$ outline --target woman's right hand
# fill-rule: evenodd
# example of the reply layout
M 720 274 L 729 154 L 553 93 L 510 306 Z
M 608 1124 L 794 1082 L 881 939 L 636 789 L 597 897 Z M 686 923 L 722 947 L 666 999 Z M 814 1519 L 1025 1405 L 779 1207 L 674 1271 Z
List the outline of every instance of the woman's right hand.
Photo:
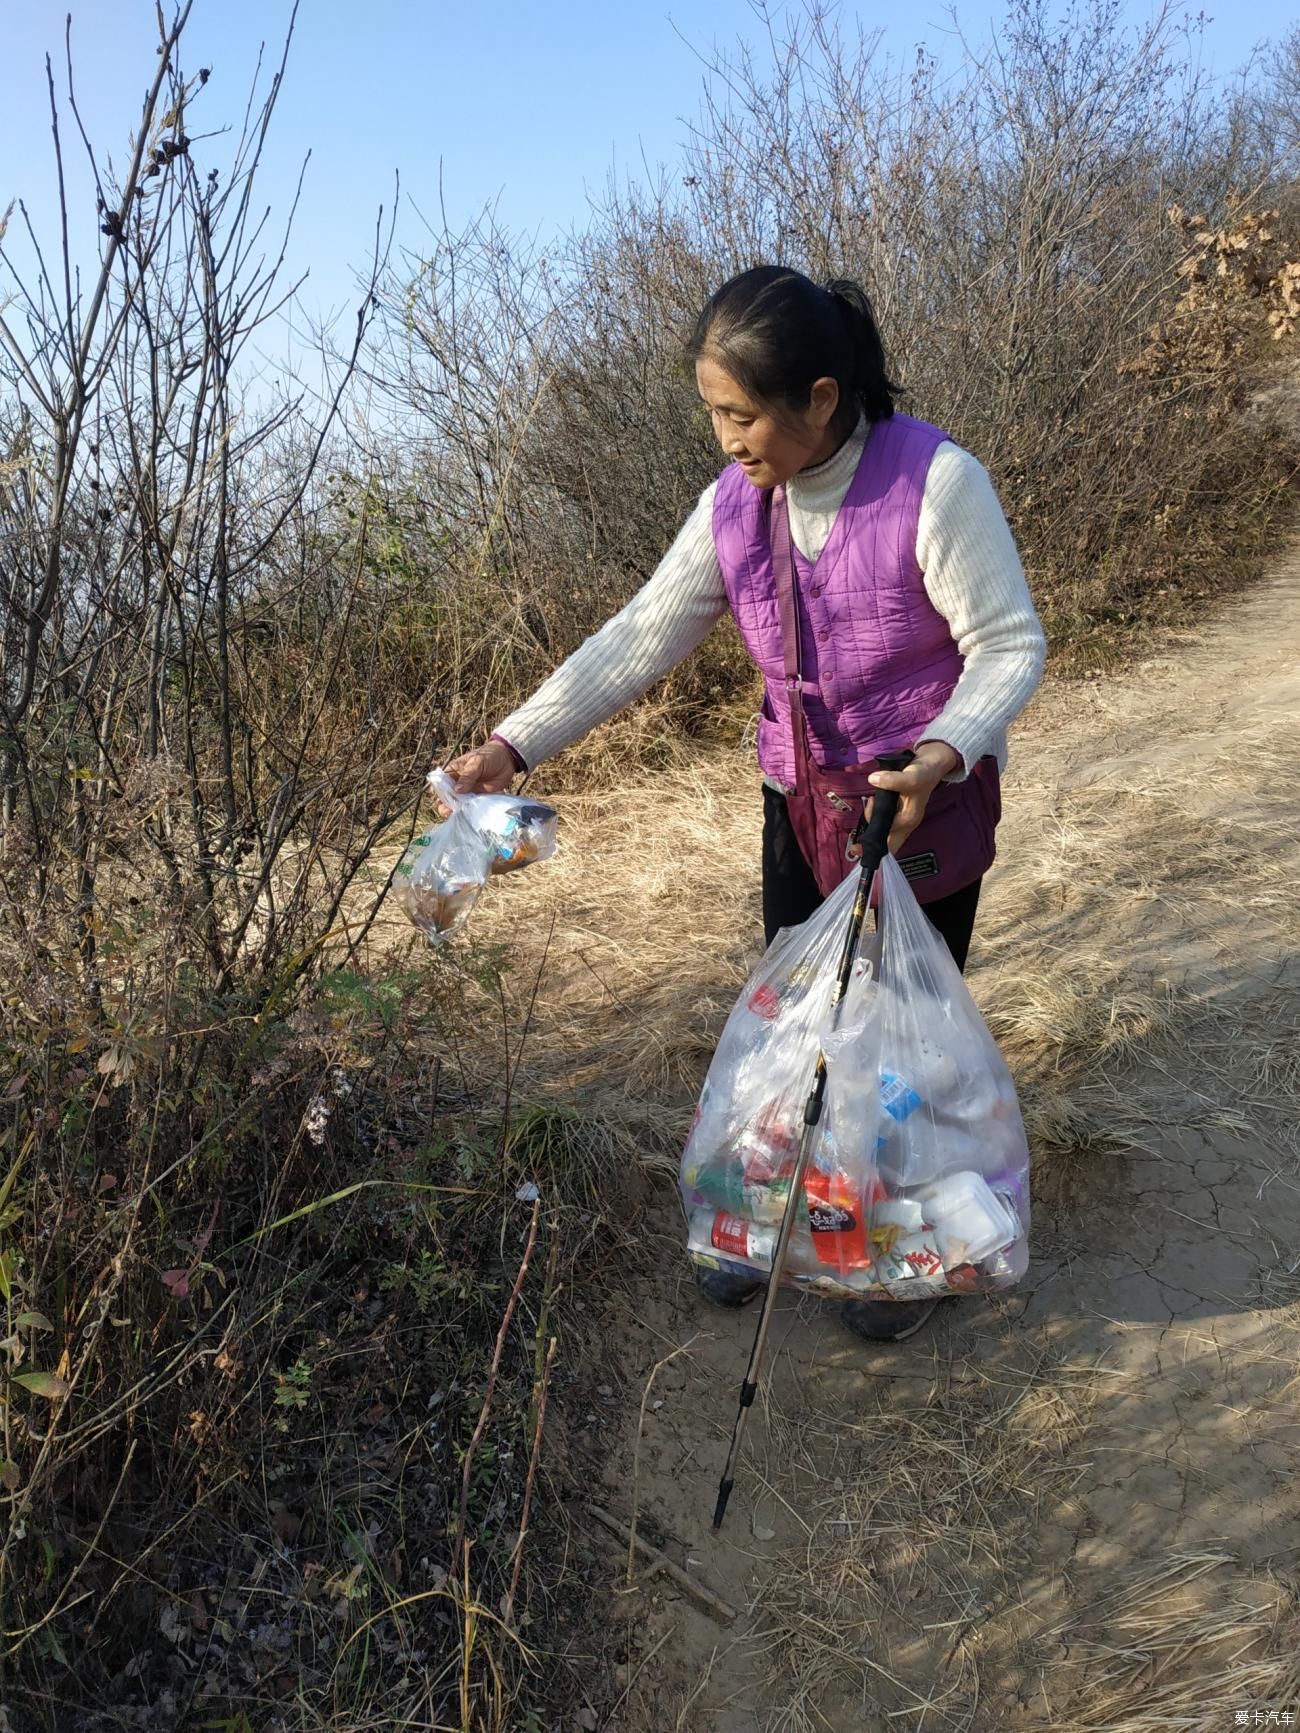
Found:
M 457 793 L 465 795 L 499 793 L 509 789 L 517 773 L 512 755 L 504 743 L 495 739 L 490 739 L 477 748 L 451 761 L 445 768 L 455 780 Z

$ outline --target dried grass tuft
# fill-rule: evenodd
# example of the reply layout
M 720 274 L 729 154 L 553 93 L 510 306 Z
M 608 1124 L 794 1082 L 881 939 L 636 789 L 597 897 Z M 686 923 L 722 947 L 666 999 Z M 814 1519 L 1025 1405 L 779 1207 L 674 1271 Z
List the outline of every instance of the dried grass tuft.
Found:
M 827 1725 L 820 1717 L 828 1695 L 861 1713 L 932 1716 L 935 1727 L 971 1727 L 980 1694 L 969 1640 L 989 1614 L 1015 1600 L 1044 1501 L 1059 1500 L 1077 1475 L 1069 1460 L 1087 1432 L 1093 1408 L 1115 1374 L 1056 1358 L 1023 1342 L 1014 1361 L 994 1365 L 936 1360 L 921 1378 L 870 1380 L 864 1393 L 854 1386 L 854 1413 L 837 1416 L 781 1414 L 774 1416 L 769 1464 L 789 1465 L 781 1477 L 805 1488 L 799 1507 L 809 1516 L 805 1550 L 782 1558 L 763 1588 L 760 1631 L 771 1700 L 783 1702 L 782 1733 L 810 1733 Z
M 1252 1570 L 1226 1550 L 1178 1552 L 1123 1573 L 1119 1582 L 1058 1626 L 1044 1632 L 1040 1659 L 1046 1668 L 1050 1643 L 1051 1719 L 1025 1722 L 1026 1733 L 1054 1733 L 1063 1725 L 1089 1733 L 1200 1733 L 1242 1708 L 1295 1712 L 1300 1702 L 1300 1602 L 1294 1577 L 1263 1566 Z

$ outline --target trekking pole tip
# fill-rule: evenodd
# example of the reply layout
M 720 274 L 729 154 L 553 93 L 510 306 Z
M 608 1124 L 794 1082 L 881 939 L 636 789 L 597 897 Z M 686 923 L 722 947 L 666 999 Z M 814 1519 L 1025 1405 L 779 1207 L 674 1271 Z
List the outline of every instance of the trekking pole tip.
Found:
M 720 1529 L 726 1513 L 727 1506 L 734 1482 L 733 1478 L 724 1478 L 720 1484 L 712 1524 L 712 1531 L 716 1534 Z

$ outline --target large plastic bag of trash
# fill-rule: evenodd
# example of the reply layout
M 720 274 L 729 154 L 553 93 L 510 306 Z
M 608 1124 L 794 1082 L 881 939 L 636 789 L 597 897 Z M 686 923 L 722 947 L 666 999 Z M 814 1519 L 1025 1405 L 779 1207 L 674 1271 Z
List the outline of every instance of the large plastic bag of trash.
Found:
M 490 877 L 519 869 L 555 854 L 558 818 L 554 809 L 541 802 L 504 794 L 463 796 L 456 793 L 454 778 L 441 768 L 430 771 L 427 783 L 450 813 L 446 820 L 412 840 L 393 873 L 399 901 L 409 919 L 435 944 L 443 942 L 464 923 Z
M 826 1057 L 828 1081 L 784 1271 L 789 1284 L 829 1293 L 901 1299 L 1006 1288 L 1024 1275 L 1028 1260 L 1028 1150 L 1012 1079 L 943 941 L 924 915 L 896 861 L 887 856 L 878 873 L 879 929 L 863 934 L 844 999 L 833 1021 L 830 1004 L 857 877 L 853 874 L 806 924 L 778 935 L 730 1016 L 709 1072 L 680 1170 L 691 1257 L 702 1266 L 761 1277 L 768 1272 L 797 1159 L 803 1116 L 819 1051 Z

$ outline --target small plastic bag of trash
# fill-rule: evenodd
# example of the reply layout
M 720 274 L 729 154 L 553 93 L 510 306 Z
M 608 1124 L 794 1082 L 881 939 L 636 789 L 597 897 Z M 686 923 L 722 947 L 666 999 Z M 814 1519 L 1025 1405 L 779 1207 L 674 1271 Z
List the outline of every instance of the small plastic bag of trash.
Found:
M 434 943 L 441 943 L 464 923 L 490 877 L 516 870 L 555 854 L 558 816 L 552 807 L 531 799 L 505 794 L 463 796 L 456 793 L 454 779 L 440 768 L 428 773 L 429 786 L 449 812 L 449 818 L 412 841 L 393 873 L 399 901 L 410 921 Z

